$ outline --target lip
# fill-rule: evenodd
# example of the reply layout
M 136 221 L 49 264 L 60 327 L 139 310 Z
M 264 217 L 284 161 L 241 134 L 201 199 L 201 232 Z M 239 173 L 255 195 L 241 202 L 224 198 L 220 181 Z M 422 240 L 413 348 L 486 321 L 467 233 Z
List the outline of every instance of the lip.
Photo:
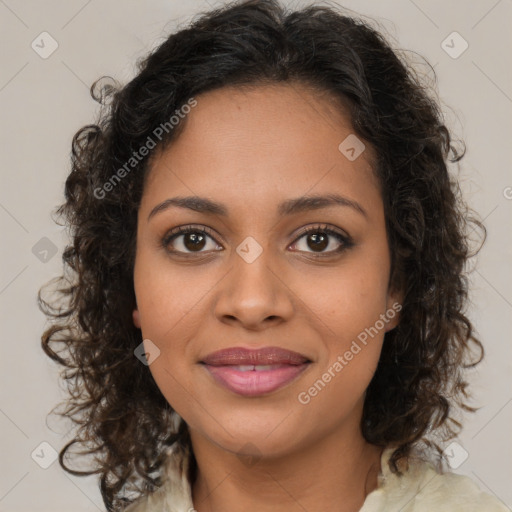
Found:
M 274 391 L 284 386 L 296 378 L 308 367 L 311 362 L 307 357 L 301 354 L 278 347 L 265 347 L 261 349 L 248 349 L 241 347 L 235 347 L 214 352 L 206 357 L 200 362 L 218 383 L 233 392 L 245 396 L 257 396 Z
M 278 347 L 269 346 L 258 349 L 249 349 L 242 347 L 236 347 L 219 350 L 208 355 L 200 362 L 212 366 L 239 365 L 265 365 L 278 364 L 297 365 L 309 362 L 307 357 L 299 353 Z

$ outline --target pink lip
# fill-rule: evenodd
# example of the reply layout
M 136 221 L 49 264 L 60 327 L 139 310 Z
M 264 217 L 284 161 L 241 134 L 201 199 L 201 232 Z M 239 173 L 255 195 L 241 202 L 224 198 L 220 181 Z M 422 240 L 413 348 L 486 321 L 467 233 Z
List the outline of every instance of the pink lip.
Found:
M 307 357 L 295 352 L 278 347 L 274 347 L 270 346 L 259 349 L 249 349 L 242 347 L 236 347 L 220 350 L 212 353 L 205 357 L 201 362 L 212 366 L 235 365 L 246 365 L 250 364 L 259 365 L 280 364 L 297 365 L 309 362 Z
M 303 355 L 277 347 L 267 347 L 257 350 L 251 350 L 240 347 L 236 347 L 215 352 L 206 357 L 201 362 L 217 382 L 233 392 L 246 396 L 255 396 L 270 392 L 282 387 L 294 379 L 306 369 L 311 361 Z M 269 369 L 255 369 L 243 371 L 234 366 L 251 366 L 273 366 Z

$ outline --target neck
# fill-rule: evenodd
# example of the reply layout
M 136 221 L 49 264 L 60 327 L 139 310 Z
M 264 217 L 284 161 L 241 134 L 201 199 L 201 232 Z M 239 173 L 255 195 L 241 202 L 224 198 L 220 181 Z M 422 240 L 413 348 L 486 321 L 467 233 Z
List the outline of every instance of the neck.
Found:
M 197 477 L 192 484 L 192 495 L 195 511 L 200 512 L 219 512 L 228 510 L 232 512 L 283 512 L 311 510 L 335 510 L 341 512 L 358 512 L 362 506 L 367 495 L 377 487 L 383 448 L 368 444 L 361 435 L 348 439 L 343 436 L 324 437 L 301 451 L 292 452 L 284 456 L 241 461 L 238 456 L 217 446 L 195 432 L 191 432 L 192 445 L 197 463 Z

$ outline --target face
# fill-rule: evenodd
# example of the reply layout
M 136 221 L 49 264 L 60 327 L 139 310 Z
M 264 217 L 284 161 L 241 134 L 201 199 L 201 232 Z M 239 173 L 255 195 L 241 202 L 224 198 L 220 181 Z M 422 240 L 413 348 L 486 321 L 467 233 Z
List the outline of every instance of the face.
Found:
M 141 328 L 145 346 L 151 354 L 156 346 L 160 353 L 148 367 L 163 395 L 193 431 L 227 451 L 238 452 L 249 442 L 263 455 L 291 453 L 331 434 L 359 425 L 366 389 L 376 369 L 385 332 L 395 327 L 398 320 L 397 296 L 389 291 L 390 260 L 382 198 L 373 172 L 369 145 L 359 154 L 361 141 L 346 138 L 353 133 L 349 118 L 335 101 L 298 85 L 265 85 L 246 90 L 226 88 L 196 96 L 197 104 L 188 115 L 184 131 L 165 151 L 155 155 L 147 178 L 139 212 L 134 277 L 137 307 L 133 315 L 135 325 Z M 273 347 L 301 354 L 308 363 L 297 365 L 280 365 L 281 374 L 268 377 L 277 367 L 253 370 L 253 387 L 247 387 L 247 374 L 239 366 L 224 374 L 226 386 L 203 361 L 213 352 L 236 347 L 250 350 Z M 167 200 L 195 196 L 217 205 L 198 200 L 176 204 Z M 334 198 L 338 200 L 306 200 L 314 196 Z

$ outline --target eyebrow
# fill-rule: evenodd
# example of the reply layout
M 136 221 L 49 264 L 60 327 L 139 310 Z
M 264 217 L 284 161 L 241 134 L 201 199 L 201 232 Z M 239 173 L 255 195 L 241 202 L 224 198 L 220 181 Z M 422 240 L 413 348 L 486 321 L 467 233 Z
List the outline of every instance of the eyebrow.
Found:
M 340 206 L 352 208 L 368 219 L 367 213 L 361 205 L 357 202 L 337 194 L 330 194 L 326 195 L 311 195 L 287 200 L 278 205 L 278 215 L 285 216 L 320 209 L 332 206 Z M 197 196 L 187 196 L 170 198 L 155 206 L 148 215 L 148 221 L 155 215 L 172 207 L 178 207 L 191 210 L 202 213 L 217 215 L 224 217 L 228 217 L 228 209 L 224 204 L 213 201 L 209 199 Z

